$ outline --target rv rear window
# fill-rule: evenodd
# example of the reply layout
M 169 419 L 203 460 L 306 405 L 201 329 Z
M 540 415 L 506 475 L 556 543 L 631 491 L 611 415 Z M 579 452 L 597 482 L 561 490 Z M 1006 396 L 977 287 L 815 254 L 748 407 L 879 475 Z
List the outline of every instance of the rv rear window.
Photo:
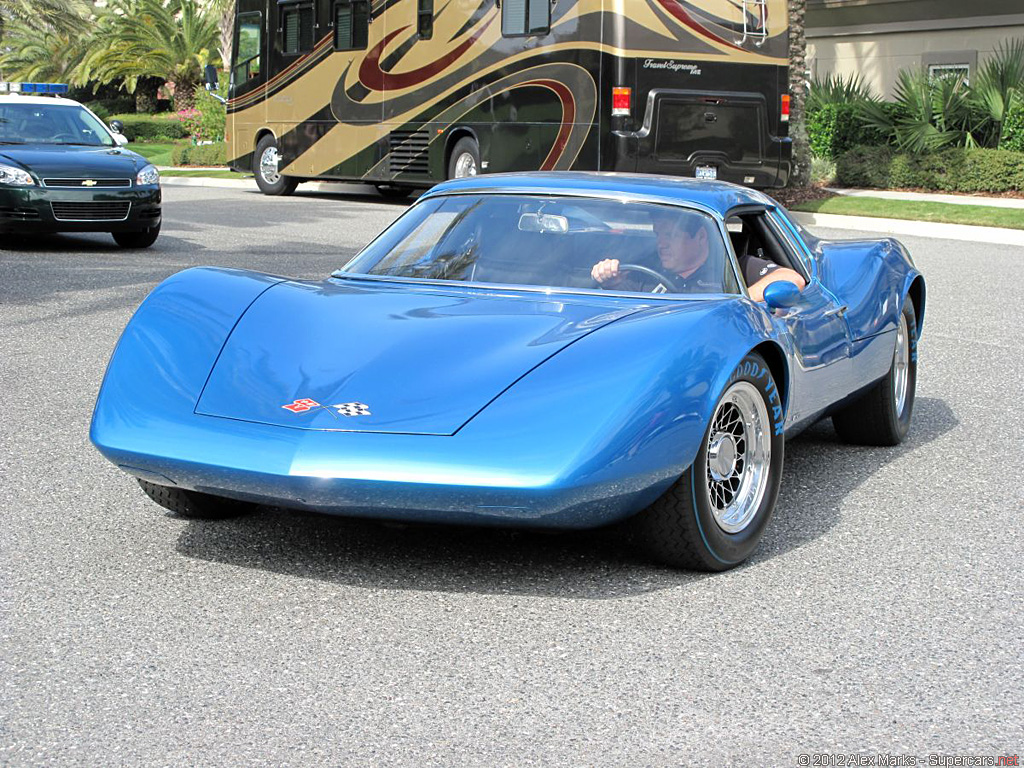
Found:
M 313 47 L 313 31 L 314 17 L 312 5 L 291 5 L 282 8 L 283 49 L 285 54 L 297 54 L 309 52 Z
M 514 36 L 539 35 L 547 34 L 550 30 L 550 0 L 505 0 L 502 4 L 502 34 L 507 37 Z
M 334 41 L 336 50 L 342 50 L 365 49 L 367 45 L 369 10 L 369 3 L 365 0 L 339 0 L 334 7 Z

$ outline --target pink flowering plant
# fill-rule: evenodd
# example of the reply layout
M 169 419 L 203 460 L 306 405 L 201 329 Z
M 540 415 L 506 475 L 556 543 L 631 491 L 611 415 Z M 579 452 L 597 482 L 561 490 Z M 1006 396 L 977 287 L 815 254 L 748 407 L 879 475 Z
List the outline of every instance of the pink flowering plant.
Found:
M 177 119 L 182 123 L 186 130 L 196 143 L 208 139 L 204 135 L 204 129 L 201 111 L 193 107 L 182 109 L 177 112 Z

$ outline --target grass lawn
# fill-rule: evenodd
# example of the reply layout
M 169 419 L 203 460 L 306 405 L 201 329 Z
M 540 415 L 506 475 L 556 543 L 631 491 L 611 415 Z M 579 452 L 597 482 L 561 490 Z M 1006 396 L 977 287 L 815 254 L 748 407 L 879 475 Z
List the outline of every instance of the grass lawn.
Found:
M 793 205 L 791 210 L 819 213 L 900 219 L 1018 229 L 1024 229 L 1024 209 L 1012 209 L 973 205 L 967 205 L 861 197 L 838 196 L 827 199 L 810 201 Z
M 181 167 L 170 170 L 159 171 L 162 177 L 203 177 L 225 179 L 253 179 L 252 175 L 240 173 L 226 169 L 222 170 L 195 170 L 185 167 Z
M 130 142 L 126 148 L 138 153 L 155 165 L 168 166 L 172 164 L 171 155 L 176 143 L 159 143 L 137 142 Z

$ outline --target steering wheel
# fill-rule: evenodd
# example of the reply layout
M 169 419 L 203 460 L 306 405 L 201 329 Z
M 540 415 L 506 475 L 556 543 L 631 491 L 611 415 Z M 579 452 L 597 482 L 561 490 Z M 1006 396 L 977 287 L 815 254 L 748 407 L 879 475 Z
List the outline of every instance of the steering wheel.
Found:
M 627 263 L 619 263 L 618 272 L 630 271 L 639 272 L 656 279 L 660 283 L 664 285 L 671 292 L 677 292 L 677 287 L 673 279 L 653 269 L 643 265 Z M 599 287 L 608 290 L 614 289 L 614 286 L 608 285 L 598 282 Z
M 62 139 L 69 139 L 74 140 L 78 138 L 74 134 L 66 132 L 62 132 L 54 135 L 50 139 L 55 142 Z

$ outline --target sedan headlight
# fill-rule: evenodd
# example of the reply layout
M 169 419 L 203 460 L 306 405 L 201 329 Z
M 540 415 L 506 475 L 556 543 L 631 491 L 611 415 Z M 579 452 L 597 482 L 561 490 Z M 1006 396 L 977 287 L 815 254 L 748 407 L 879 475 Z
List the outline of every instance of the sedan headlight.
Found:
M 16 167 L 0 164 L 0 184 L 23 186 L 30 186 L 36 184 L 31 175 L 26 171 Z
M 160 173 L 154 165 L 147 165 L 136 175 L 136 185 L 151 185 L 159 183 Z

